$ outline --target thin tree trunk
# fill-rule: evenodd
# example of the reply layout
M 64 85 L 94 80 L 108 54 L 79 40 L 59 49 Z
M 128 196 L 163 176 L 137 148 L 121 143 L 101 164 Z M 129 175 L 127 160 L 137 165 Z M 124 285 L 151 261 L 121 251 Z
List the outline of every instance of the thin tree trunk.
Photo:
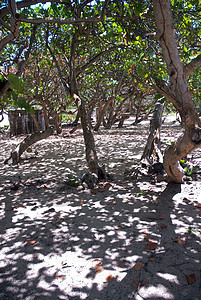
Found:
M 109 99 L 102 109 L 100 113 L 99 117 L 96 124 L 94 128 L 94 131 L 98 131 L 103 121 L 103 119 L 108 108 L 111 103 L 112 102 L 114 98 L 112 97 L 113 98 Z
M 90 172 L 93 173 L 95 173 L 98 177 L 98 171 L 99 167 L 97 154 L 96 152 L 94 138 L 91 130 L 88 123 L 87 118 L 86 110 L 83 101 L 76 95 L 74 95 L 78 108 L 81 120 L 81 124 L 82 126 L 84 139 L 85 143 L 86 153 L 86 158 Z

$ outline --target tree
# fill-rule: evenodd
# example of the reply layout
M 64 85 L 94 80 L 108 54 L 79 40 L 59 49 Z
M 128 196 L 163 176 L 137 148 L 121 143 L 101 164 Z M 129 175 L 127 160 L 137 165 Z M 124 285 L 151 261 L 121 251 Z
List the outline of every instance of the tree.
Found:
M 164 167 L 171 181 L 182 183 L 183 179 L 184 173 L 180 166 L 179 161 L 195 149 L 201 145 L 201 123 L 194 103 L 192 99 L 187 80 L 192 72 L 201 65 L 201 54 L 197 56 L 187 64 L 183 66 L 179 54 L 178 46 L 172 13 L 170 0 L 154 0 L 153 5 L 157 28 L 157 34 L 162 50 L 164 59 L 167 67 L 169 78 L 169 84 L 167 84 L 163 81 L 159 79 L 156 80 L 156 86 L 159 92 L 164 95 L 167 99 L 173 103 L 180 115 L 184 125 L 185 131 L 183 135 L 174 143 L 165 150 L 164 159 Z
M 13 26 L 17 26 L 17 31 L 14 35 L 11 27 L 11 33 L 8 40 L 3 39 L 1 46 L 1 50 L 6 45 L 6 41 L 10 41 L 16 37 L 19 33 L 19 23 L 22 22 L 37 24 L 45 23 L 72 24 L 74 25 L 70 47 L 69 62 L 69 74 L 67 78 L 68 80 L 68 85 L 66 84 L 66 87 L 71 97 L 77 105 L 81 119 L 86 149 L 86 157 L 90 171 L 100 177 L 99 175 L 104 173 L 101 168 L 98 162 L 93 135 L 88 121 L 85 107 L 84 102 L 80 97 L 79 92 L 77 81 L 77 74 L 79 73 L 76 67 L 75 61 L 77 48 L 84 43 L 88 41 L 91 29 L 90 28 L 89 23 L 103 21 L 104 19 L 106 8 L 108 1 L 103 2 L 96 10 L 91 9 L 87 6 L 90 1 L 85 1 L 79 4 L 76 0 L 74 3 L 68 5 L 67 12 L 66 11 L 66 6 L 62 6 L 64 7 L 63 11 L 68 15 L 69 19 L 42 18 L 44 19 L 28 18 L 25 17 L 21 14 L 17 14 L 17 8 L 16 4 L 14 0 L 10 0 L 8 3 L 8 10 L 10 14 L 10 22 L 14 24 Z M 63 84 L 65 84 L 64 79 L 63 81 L 58 64 L 55 65 L 58 67 L 59 76 Z M 100 14 L 98 16 L 88 17 L 89 13 L 94 14 L 95 12 Z M 17 160 L 18 160 L 23 151 L 18 151 Z M 52 7 L 54 12 L 54 10 L 58 11 L 53 2 Z M 93 60 L 84 66 L 86 67 L 93 63 Z M 49 36 L 47 36 L 47 47 L 48 45 L 48 40 Z M 53 55 L 56 64 L 57 61 Z M 71 10 L 69 14 L 68 8 Z M 24 149 L 27 147 L 22 147 L 20 148 Z M 84 8 L 87 8 L 85 13 Z
M 97 68 L 99 58 L 112 50 L 116 51 L 122 40 L 125 48 L 129 43 L 134 49 L 133 55 L 137 74 L 131 81 L 131 90 L 134 91 L 134 79 L 136 84 L 139 94 L 145 91 L 143 83 L 150 84 L 152 89 L 155 80 L 155 88 L 172 103 L 180 114 L 185 128 L 185 133 L 176 143 L 166 149 L 164 157 L 164 167 L 171 181 L 183 182 L 183 173 L 179 167 L 179 160 L 200 145 L 200 121 L 189 89 L 199 81 L 193 76 L 189 79 L 189 86 L 187 81 L 189 77 L 200 65 L 201 57 L 199 45 L 200 26 L 196 6 L 199 0 L 192 0 L 188 2 L 174 0 L 171 8 L 170 0 L 153 0 L 153 7 L 150 1 L 115 1 L 111 0 L 99 1 L 73 1 L 64 4 L 53 0 L 47 11 L 40 7 L 37 16 L 33 9 L 31 16 L 28 8 L 18 14 L 17 9 L 28 7 L 36 2 L 44 3 L 47 1 L 21 1 L 9 0 L 7 5 L 0 10 L 0 20 L 3 27 L 3 35 L 0 45 L 0 49 L 4 49 L 7 44 L 17 39 L 22 29 L 21 24 L 39 24 L 44 36 L 48 31 L 46 26 L 40 24 L 47 24 L 55 28 L 55 34 L 60 31 L 53 49 L 54 33 L 46 36 L 46 43 L 55 63 L 63 88 L 71 97 L 72 101 L 77 103 L 81 118 L 87 151 L 87 160 L 92 172 L 97 173 L 99 166 L 93 136 L 87 115 L 86 106 L 86 94 L 81 92 L 85 89 L 80 89 L 80 83 L 84 81 L 82 75 L 88 76 L 91 67 L 96 63 Z M 124 105 L 111 98 L 109 105 L 103 106 L 109 111 L 108 124 L 116 121 L 121 108 L 124 113 Z M 65 50 L 68 55 L 67 67 L 62 69 L 57 63 L 62 44 L 61 36 L 65 36 L 68 46 Z M 1 90 L 3 95 L 10 84 L 9 79 Z M 142 101 L 134 103 L 137 109 L 142 106 Z M 109 96 L 111 92 L 109 85 L 104 90 Z M 87 104 L 93 108 L 95 104 L 87 100 Z M 172 11 L 176 21 L 174 31 Z M 157 37 L 152 31 L 157 26 Z M 124 59 L 130 64 L 130 55 Z M 163 54 L 163 61 L 159 45 L 161 46 Z M 152 16 L 154 7 L 155 18 Z M 129 77 L 126 73 L 124 80 Z M 71 34 L 67 37 L 67 31 Z M 91 79 L 95 78 L 94 73 Z M 200 72 L 196 71 L 199 76 Z

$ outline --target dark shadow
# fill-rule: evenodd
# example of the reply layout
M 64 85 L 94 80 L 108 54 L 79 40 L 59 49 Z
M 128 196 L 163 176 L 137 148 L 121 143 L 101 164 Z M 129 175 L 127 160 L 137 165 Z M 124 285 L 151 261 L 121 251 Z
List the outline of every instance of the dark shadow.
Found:
M 98 188 L 92 191 L 73 188 L 66 184 L 67 175 L 73 170 L 79 175 L 87 168 L 83 163 L 84 152 L 83 141 L 81 137 L 70 140 L 46 141 L 41 148 L 41 152 L 37 159 L 30 161 L 27 153 L 17 170 L 10 166 L 4 166 L 0 171 L 1 180 L 0 185 L 1 194 L 0 199 L 1 208 L 0 221 L 0 299 L 25 299 L 30 300 L 53 299 L 110 299 L 138 299 L 180 299 L 185 300 L 200 299 L 201 284 L 200 277 L 200 252 L 201 242 L 200 229 L 201 223 L 200 208 L 193 196 L 195 190 L 200 188 L 198 181 L 183 185 L 150 182 L 148 177 L 142 178 L 135 182 L 129 179 L 125 179 L 119 168 L 128 155 L 129 166 L 133 160 L 132 152 L 134 148 L 133 140 L 138 146 L 143 141 L 143 135 L 138 140 L 137 133 L 128 131 L 128 144 L 122 139 L 119 143 L 116 137 L 113 150 L 102 136 L 96 136 L 106 164 L 109 156 L 113 153 L 114 167 L 109 166 L 120 180 L 109 182 L 110 188 L 104 190 L 106 183 L 102 183 L 102 191 Z M 15 191 L 11 190 L 10 180 L 17 181 L 20 175 L 20 187 Z M 136 266 L 138 262 L 142 263 L 140 271 Z

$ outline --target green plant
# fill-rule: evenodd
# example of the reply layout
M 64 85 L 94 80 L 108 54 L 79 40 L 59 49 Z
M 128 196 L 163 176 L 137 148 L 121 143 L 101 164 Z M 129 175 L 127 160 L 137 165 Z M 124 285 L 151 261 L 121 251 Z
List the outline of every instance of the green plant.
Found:
M 191 167 L 193 168 L 186 166 L 184 169 L 187 175 L 189 176 L 193 174 L 196 170 L 196 167 Z
M 146 195 L 147 191 L 143 190 L 142 190 L 138 192 L 137 191 L 137 195 Z
M 73 187 L 77 187 L 79 184 L 79 182 L 78 177 L 70 174 L 68 174 L 67 177 L 67 184 Z
M 194 235 L 195 234 L 197 230 L 196 229 L 191 227 L 190 225 L 187 230 L 188 234 L 190 235 Z

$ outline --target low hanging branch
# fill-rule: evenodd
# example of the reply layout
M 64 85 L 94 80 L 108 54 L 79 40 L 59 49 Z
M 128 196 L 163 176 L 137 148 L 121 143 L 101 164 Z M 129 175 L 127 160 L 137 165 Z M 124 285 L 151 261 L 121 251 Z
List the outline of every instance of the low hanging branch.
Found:
M 36 132 L 28 136 L 19 144 L 15 150 L 11 152 L 10 157 L 4 161 L 4 164 L 7 164 L 12 158 L 12 163 L 15 164 L 19 163 L 21 155 L 25 152 L 28 147 L 37 142 L 48 137 L 53 134 L 54 130 L 54 128 L 52 127 L 50 127 L 44 131 L 40 132 Z

